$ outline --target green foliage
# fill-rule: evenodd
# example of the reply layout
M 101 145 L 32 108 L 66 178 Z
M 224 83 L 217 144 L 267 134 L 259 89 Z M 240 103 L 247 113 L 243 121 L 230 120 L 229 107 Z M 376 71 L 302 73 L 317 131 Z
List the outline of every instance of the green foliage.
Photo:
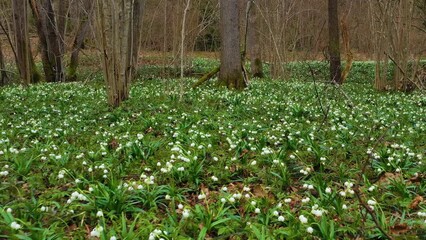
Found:
M 355 186 L 360 189 L 362 202 L 370 204 L 382 228 L 389 232 L 394 227 L 408 226 L 399 234 L 403 237 L 424 236 L 426 209 L 425 201 L 415 202 L 416 196 L 424 196 L 426 192 L 424 152 L 426 127 L 425 97 L 423 93 L 378 93 L 371 89 L 371 63 L 356 63 L 346 84 L 338 89 L 319 81 L 316 86 L 311 82 L 309 69 L 305 64 L 289 64 L 293 77 L 304 81 L 253 80 L 246 91 L 234 92 L 208 84 L 199 89 L 189 90 L 194 78 L 181 81 L 147 80 L 133 86 L 130 99 L 121 107 L 111 111 L 106 103 L 105 91 L 99 79 L 85 84 L 41 84 L 28 87 L 11 86 L 0 89 L 0 238 L 21 239 L 85 239 L 90 234 L 101 239 L 116 237 L 120 239 L 290 239 L 315 238 L 322 239 L 383 238 L 372 217 L 354 194 Z M 200 72 L 217 64 L 204 59 L 198 59 L 193 63 Z M 325 76 L 325 66 L 319 63 L 311 63 L 316 75 Z

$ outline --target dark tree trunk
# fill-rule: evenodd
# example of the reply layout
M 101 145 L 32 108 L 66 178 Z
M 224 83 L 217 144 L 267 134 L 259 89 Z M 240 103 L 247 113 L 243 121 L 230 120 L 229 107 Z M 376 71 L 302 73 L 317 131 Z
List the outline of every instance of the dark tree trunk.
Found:
M 55 13 L 52 4 L 51 0 L 43 0 L 43 11 L 42 18 L 44 22 L 45 33 L 47 37 L 49 59 L 51 63 L 54 67 L 54 73 L 55 75 L 54 82 L 60 82 L 64 80 L 64 75 L 62 63 L 62 59 L 61 44 L 62 40 L 60 37 L 55 17 Z
M 12 2 L 14 25 L 14 29 L 16 49 L 16 61 L 20 76 L 23 81 L 23 83 L 27 85 L 32 83 L 36 83 L 40 80 L 40 76 L 36 69 L 34 61 L 31 52 L 30 42 L 28 34 L 27 1 L 25 0 L 13 0 Z
M 131 54 L 129 56 L 129 60 L 128 65 L 130 68 L 130 79 L 134 78 L 138 64 L 138 58 L 139 54 L 140 42 L 142 23 L 142 19 L 144 11 L 145 0 L 135 0 L 133 6 L 133 13 L 132 18 L 130 22 L 131 26 L 129 27 L 133 29 L 131 29 L 129 34 L 132 34 L 128 41 L 131 41 L 128 46 L 133 46 Z
M 34 18 L 37 31 L 39 37 L 41 52 L 41 56 L 43 64 L 43 68 L 45 73 L 45 77 L 47 82 L 59 82 L 64 80 L 63 68 L 62 63 L 62 55 L 60 47 L 60 38 L 58 33 L 58 29 L 56 24 L 55 15 L 51 1 L 52 0 L 44 0 L 42 1 L 30 0 L 30 3 Z
M 221 59 L 221 66 L 219 76 L 219 84 L 226 86 L 231 89 L 242 89 L 246 87 L 246 84 L 243 77 L 241 56 L 240 49 L 239 15 L 238 0 L 220 0 L 220 18 L 221 52 L 220 61 Z
M 9 81 L 9 77 L 8 77 L 5 65 L 4 55 L 3 55 L 1 39 L 0 40 L 0 75 L 0 86 L 2 86 L 8 83 Z
M 247 50 L 251 63 L 251 73 L 253 77 L 257 77 L 261 78 L 264 76 L 261 55 L 261 51 L 259 42 L 258 21 L 257 11 L 256 6 L 251 6 L 249 14 L 249 19 L 247 33 Z M 249 2 L 253 0 L 247 0 L 247 4 L 254 4 Z
M 83 11 L 83 13 L 77 33 L 74 39 L 72 49 L 69 67 L 68 70 L 68 81 L 77 81 L 77 71 L 79 63 L 79 55 L 80 51 L 83 47 L 85 39 L 90 32 L 93 14 L 94 14 L 95 5 L 95 1 L 89 0 L 85 0 L 83 4 L 86 11 Z
M 340 45 L 339 40 L 339 32 L 338 9 L 338 0 L 328 0 L 328 11 L 329 43 L 330 65 L 330 79 L 332 83 L 342 84 L 341 71 Z

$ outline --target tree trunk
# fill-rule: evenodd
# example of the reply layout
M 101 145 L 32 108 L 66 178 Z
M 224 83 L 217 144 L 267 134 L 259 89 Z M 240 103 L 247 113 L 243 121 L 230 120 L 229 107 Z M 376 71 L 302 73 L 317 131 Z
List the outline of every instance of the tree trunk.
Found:
M 47 47 L 50 62 L 54 68 L 53 70 L 54 74 L 54 82 L 60 82 L 64 80 L 64 75 L 62 61 L 62 56 L 63 54 L 61 50 L 61 44 L 62 40 L 59 33 L 55 17 L 55 13 L 52 4 L 51 0 L 44 0 L 43 2 L 42 21 L 44 21 L 43 25 L 45 32 L 47 38 L 48 48 Z
M 130 55 L 131 59 L 130 57 L 131 62 L 128 63 L 128 66 L 130 66 L 131 73 L 130 79 L 131 77 L 132 81 L 136 74 L 136 69 L 138 65 L 138 61 L 140 45 L 141 32 L 143 16 L 144 12 L 145 0 L 134 0 L 133 7 L 133 13 L 131 25 L 129 30 L 129 34 L 131 34 L 131 43 L 129 43 L 129 46 L 132 46 L 132 51 Z
M 28 34 L 27 1 L 25 0 L 13 0 L 12 3 L 14 23 L 15 43 L 17 65 L 21 78 L 24 84 L 28 85 L 32 83 L 36 83 L 40 80 L 40 76 L 36 68 L 31 52 L 30 42 Z
M 67 79 L 69 81 L 77 81 L 77 71 L 79 64 L 79 53 L 83 46 L 85 40 L 87 36 L 90 32 L 92 19 L 94 12 L 95 5 L 95 1 L 91 0 L 85 0 L 83 4 L 85 11 L 81 11 L 83 12 L 78 30 L 74 39 L 72 49 Z
M 4 55 L 3 55 L 1 39 L 0 40 L 0 75 L 0 86 L 3 86 L 9 82 L 9 78 L 7 74 L 6 68 L 4 60 Z
M 43 68 L 45 73 L 45 77 L 47 82 L 59 82 L 64 80 L 64 76 L 62 62 L 62 55 L 60 47 L 60 40 L 56 24 L 55 16 L 52 5 L 51 0 L 44 0 L 41 2 L 34 0 L 30 0 L 30 3 L 34 18 L 40 43 L 41 52 L 41 56 L 43 64 Z
M 247 35 L 247 52 L 251 62 L 251 73 L 253 77 L 257 77 L 261 78 L 264 76 L 261 55 L 261 51 L 259 42 L 258 21 L 257 10 L 256 6 L 251 6 L 249 11 Z M 252 1 L 254 0 L 247 0 L 247 4 L 253 4 Z
M 69 0 L 60 0 L 58 4 L 58 18 L 57 18 L 59 41 L 59 46 L 61 53 L 62 57 L 64 55 L 65 51 L 65 36 L 66 30 L 67 18 L 69 6 Z M 87 11 L 86 8 L 85 11 Z
M 339 32 L 338 9 L 338 0 L 328 0 L 328 16 L 329 36 L 329 40 L 330 62 L 330 79 L 332 83 L 342 84 L 341 73 L 341 62 L 340 53 Z
M 121 102 L 129 98 L 129 93 L 130 83 L 132 79 L 132 70 L 133 64 L 130 60 L 135 49 L 131 38 L 134 33 L 133 23 L 134 0 L 97 0 L 97 22 L 98 38 L 100 42 L 105 82 L 107 86 L 107 90 L 108 102 L 111 107 L 118 107 Z
M 239 15 L 238 0 L 220 0 L 220 18 L 221 52 L 220 61 L 221 59 L 221 65 L 219 77 L 219 84 L 226 86 L 230 89 L 242 89 L 246 87 L 246 84 L 243 78 L 240 48 Z

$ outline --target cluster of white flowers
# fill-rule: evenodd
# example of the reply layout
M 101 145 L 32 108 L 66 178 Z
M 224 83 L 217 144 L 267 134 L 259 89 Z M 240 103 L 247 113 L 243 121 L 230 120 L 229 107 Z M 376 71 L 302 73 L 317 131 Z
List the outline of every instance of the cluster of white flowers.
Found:
M 319 217 L 320 217 L 324 214 L 323 213 L 327 212 L 323 209 L 320 209 L 318 205 L 316 204 L 312 206 L 311 213 L 316 216 Z
M 22 226 L 16 222 L 14 220 L 10 225 L 11 228 L 15 230 L 18 230 L 22 228 Z
M 0 171 L 0 176 L 7 176 L 9 173 L 10 172 L 6 169 L 9 169 L 9 165 L 5 165 L 2 167 L 6 170 Z
M 352 195 L 356 192 L 352 189 L 354 185 L 352 182 L 348 181 L 347 181 L 344 183 L 345 189 L 339 192 L 339 194 L 343 197 L 347 196 L 348 194 Z
M 308 175 L 313 169 L 311 167 L 307 167 L 305 168 L 300 170 L 300 174 L 301 173 L 305 175 Z
M 162 235 L 166 235 L 169 234 L 165 231 L 163 231 L 159 229 L 156 229 L 150 233 L 149 236 L 148 240 L 156 240 L 158 238 L 159 240 L 163 240 L 164 238 L 159 237 Z
M 74 191 L 71 195 L 71 196 L 67 201 L 68 205 L 69 204 L 76 200 L 83 201 L 87 201 L 87 197 L 84 195 L 76 191 Z

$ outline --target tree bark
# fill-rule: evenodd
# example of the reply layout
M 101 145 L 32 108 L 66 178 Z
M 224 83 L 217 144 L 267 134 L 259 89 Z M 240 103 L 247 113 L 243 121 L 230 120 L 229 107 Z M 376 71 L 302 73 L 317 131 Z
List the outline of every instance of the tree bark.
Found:
M 140 45 L 141 34 L 143 15 L 144 14 L 145 0 L 134 0 L 133 7 L 133 12 L 131 25 L 129 30 L 129 34 L 131 34 L 131 43 L 128 45 L 133 47 L 132 48 L 130 55 L 130 59 L 131 61 L 127 64 L 130 68 L 131 72 L 130 77 L 132 81 L 136 74 L 136 69 L 138 65 L 138 61 Z
M 0 75 L 0 86 L 2 86 L 8 83 L 9 82 L 9 78 L 7 74 L 6 68 L 4 60 L 4 55 L 3 55 L 1 39 L 0 40 Z
M 250 59 L 251 63 L 251 73 L 253 77 L 257 77 L 262 78 L 264 75 L 263 70 L 263 66 L 261 56 L 261 51 L 259 42 L 258 21 L 258 15 L 256 6 L 251 6 L 249 11 L 248 22 L 247 37 L 247 45 L 248 55 Z M 254 0 L 247 0 L 247 4 L 253 4 L 252 1 Z
M 329 37 L 329 41 L 330 63 L 330 79 L 332 83 L 342 84 L 341 71 L 340 45 L 339 38 L 339 32 L 338 9 L 338 0 L 328 0 L 328 15 Z
M 69 6 L 69 0 L 60 0 L 58 4 L 58 16 L 57 21 L 59 40 L 59 46 L 61 53 L 62 57 L 64 55 L 65 51 L 65 37 L 67 21 L 67 18 Z
M 13 0 L 12 3 L 14 23 L 15 43 L 16 47 L 17 65 L 22 81 L 26 85 L 39 82 L 40 76 L 35 66 L 31 51 L 30 42 L 28 34 L 28 21 L 27 0 Z
M 83 4 L 85 11 L 83 11 L 82 19 L 79 26 L 78 30 L 74 39 L 71 53 L 70 64 L 69 64 L 67 80 L 70 81 L 77 81 L 77 71 L 79 64 L 79 54 L 84 44 L 85 39 L 90 32 L 93 14 L 94 14 L 95 4 L 96 2 L 92 0 L 85 0 Z
M 238 0 L 220 0 L 220 18 L 221 52 L 220 61 L 221 59 L 221 66 L 219 76 L 219 84 L 226 86 L 230 89 L 242 89 L 246 87 L 246 84 L 243 77 L 241 56 L 240 49 L 239 15 Z
M 102 52 L 101 53 L 105 80 L 107 87 L 108 104 L 112 107 L 118 107 L 124 100 L 128 99 L 129 95 L 130 84 L 132 79 L 132 60 L 132 52 L 136 50 L 132 38 L 133 34 L 139 34 L 133 32 L 133 22 L 134 0 L 97 0 L 97 22 L 98 38 L 100 42 Z

